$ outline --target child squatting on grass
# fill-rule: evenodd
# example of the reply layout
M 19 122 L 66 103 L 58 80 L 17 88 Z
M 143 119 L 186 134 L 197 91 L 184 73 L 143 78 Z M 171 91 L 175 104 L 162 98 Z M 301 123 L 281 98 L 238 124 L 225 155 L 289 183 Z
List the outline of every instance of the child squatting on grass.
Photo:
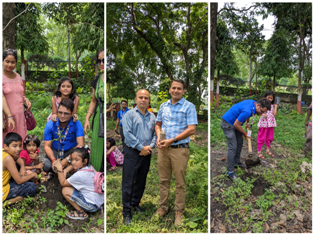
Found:
M 23 143 L 23 148 L 25 148 L 21 151 L 20 156 L 24 162 L 27 174 L 31 174 L 33 172 L 37 172 L 35 173 L 40 174 L 44 164 L 43 162 L 39 163 L 39 150 L 40 142 L 39 138 L 35 135 L 27 135 Z
M 38 179 L 37 173 L 32 171 L 27 175 L 25 167 L 24 162 L 19 156 L 22 150 L 22 137 L 18 134 L 14 132 L 10 132 L 5 136 L 4 141 L 3 157 L 2 172 L 3 170 L 2 188 L 3 192 L 2 199 L 3 202 L 7 200 L 8 204 L 12 204 L 18 201 L 22 200 L 28 196 L 32 197 L 36 195 L 36 184 L 32 182 L 27 182 L 33 178 Z M 17 168 L 16 163 L 21 167 L 19 172 Z
M 107 162 L 109 162 L 112 167 L 108 170 L 111 171 L 112 171 L 116 169 L 116 165 L 123 165 L 124 156 L 123 155 L 117 147 L 114 139 L 110 137 L 109 136 L 106 140 L 106 154 Z
M 276 127 L 276 121 L 275 117 L 277 113 L 277 104 L 274 105 L 275 96 L 273 90 L 272 92 L 271 90 L 266 92 L 265 96 L 271 103 L 271 110 L 267 110 L 267 112 L 263 114 L 262 115 L 259 121 L 258 126 L 259 128 L 258 135 L 257 139 L 258 153 L 259 158 L 264 159 L 264 157 L 261 152 L 262 146 L 263 146 L 265 142 L 267 147 L 266 154 L 267 154 L 273 157 L 274 157 L 274 154 L 270 152 L 270 145 L 274 138 L 274 127 Z
M 70 211 L 66 216 L 72 219 L 78 219 L 82 220 L 87 218 L 88 216 L 85 212 L 94 212 L 99 210 L 104 202 L 104 193 L 96 193 L 94 190 L 94 180 L 95 172 L 93 167 L 89 163 L 90 156 L 88 150 L 82 147 L 77 147 L 79 148 L 75 148 L 71 154 L 71 165 L 63 170 L 62 166 L 60 161 L 56 161 L 55 166 L 57 168 L 59 181 L 63 188 L 62 193 L 65 198 L 76 210 L 74 211 Z M 66 179 L 66 174 L 74 169 L 78 171 L 70 177 L 71 178 Z

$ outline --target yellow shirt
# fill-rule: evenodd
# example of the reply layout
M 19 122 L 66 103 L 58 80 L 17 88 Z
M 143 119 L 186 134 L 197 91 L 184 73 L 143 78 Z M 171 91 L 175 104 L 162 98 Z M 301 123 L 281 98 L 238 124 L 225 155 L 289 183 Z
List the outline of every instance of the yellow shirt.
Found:
M 8 195 L 10 190 L 10 186 L 9 181 L 11 177 L 11 176 L 8 170 L 4 170 L 6 171 L 3 171 L 2 184 L 3 194 L 2 201 L 6 201 L 4 200 L 6 199 Z M 3 152 L 3 162 L 4 160 L 7 156 L 11 156 L 8 153 L 4 152 L 4 149 Z

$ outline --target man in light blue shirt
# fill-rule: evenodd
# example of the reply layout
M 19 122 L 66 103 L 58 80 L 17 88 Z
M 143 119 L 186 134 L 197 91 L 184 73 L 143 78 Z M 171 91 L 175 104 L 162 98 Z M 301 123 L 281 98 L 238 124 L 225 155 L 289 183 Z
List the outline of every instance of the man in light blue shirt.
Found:
M 168 200 L 172 170 L 174 174 L 176 185 L 176 196 L 174 209 L 176 212 L 174 225 L 179 226 L 183 221 L 183 214 L 185 210 L 185 192 L 186 194 L 185 183 L 186 169 L 190 154 L 189 149 L 190 136 L 194 134 L 196 130 L 197 120 L 197 115 L 195 107 L 192 103 L 183 98 L 184 92 L 184 82 L 180 79 L 176 79 L 172 81 L 169 91 L 172 99 L 162 104 L 158 113 L 157 120 L 155 128 L 157 137 L 158 157 L 158 169 L 160 181 L 160 196 L 159 207 L 156 213 L 159 217 L 163 217 L 168 211 Z M 166 140 L 161 140 L 160 138 L 161 128 L 165 133 Z
M 149 92 L 143 89 L 138 91 L 135 98 L 137 105 L 136 107 L 125 114 L 122 120 L 122 124 L 124 136 L 125 149 L 123 169 L 122 188 L 123 212 L 124 219 L 127 226 L 131 223 L 131 206 L 135 210 L 141 213 L 145 213 L 145 210 L 139 206 L 145 187 L 147 174 L 149 170 L 152 150 L 155 146 L 156 140 L 155 126 L 156 120 L 155 115 L 147 110 L 150 99 Z

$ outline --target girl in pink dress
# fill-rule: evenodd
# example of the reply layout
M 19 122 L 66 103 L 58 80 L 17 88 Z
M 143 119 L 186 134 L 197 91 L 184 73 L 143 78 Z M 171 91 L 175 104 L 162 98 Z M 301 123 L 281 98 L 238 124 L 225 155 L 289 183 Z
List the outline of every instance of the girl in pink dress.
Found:
M 27 130 L 26 121 L 24 114 L 24 103 L 26 104 L 28 111 L 31 107 L 31 103 L 25 96 L 25 94 L 23 82 L 19 74 L 15 73 L 13 70 L 15 69 L 17 60 L 17 54 L 16 50 L 10 49 L 6 49 L 3 53 L 3 81 L 2 79 L 3 87 L 3 97 L 6 99 L 3 99 L 3 109 L 7 123 L 9 124 L 3 131 L 3 140 L 7 133 L 14 131 L 20 135 L 24 139 L 27 134 Z
M 36 174 L 40 174 L 43 167 L 43 162 L 39 163 L 39 150 L 40 142 L 39 138 L 35 135 L 27 135 L 24 140 L 23 143 L 23 148 L 25 148 L 21 151 L 20 156 L 24 162 L 25 166 L 26 171 L 27 169 L 27 174 L 30 174 L 32 171 L 38 173 Z
M 123 165 L 124 157 L 123 155 L 117 147 L 116 144 L 115 140 L 112 138 L 108 137 L 106 140 L 106 145 L 107 151 L 106 149 L 107 162 L 109 162 L 110 163 L 112 167 L 108 170 L 111 171 L 112 171 L 116 169 L 116 165 Z
M 267 148 L 266 153 L 267 154 L 273 157 L 274 157 L 274 154 L 270 152 L 270 145 L 274 138 L 274 127 L 276 127 L 276 121 L 275 117 L 277 113 L 277 106 L 279 105 L 274 104 L 275 96 L 273 91 L 267 91 L 265 95 L 265 96 L 271 103 L 271 110 L 269 110 L 264 114 L 262 114 L 258 124 L 259 129 L 258 134 L 257 141 L 258 151 L 258 155 L 261 159 L 265 159 L 261 152 L 261 150 L 262 146 L 266 143 Z

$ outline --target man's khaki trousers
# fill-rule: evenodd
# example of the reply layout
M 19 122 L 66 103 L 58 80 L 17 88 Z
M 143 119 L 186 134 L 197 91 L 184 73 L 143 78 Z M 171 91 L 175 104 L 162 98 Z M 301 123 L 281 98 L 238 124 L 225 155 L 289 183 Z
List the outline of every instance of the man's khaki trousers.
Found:
M 189 148 L 169 148 L 167 149 L 158 149 L 158 159 L 157 161 L 158 165 L 158 169 L 160 181 L 160 196 L 159 207 L 167 211 L 168 211 L 168 201 L 170 185 L 171 176 L 173 171 L 175 179 L 176 187 L 176 193 L 175 206 L 174 210 L 183 213 L 185 209 L 185 204 L 186 184 L 185 180 L 187 164 L 189 159 Z

